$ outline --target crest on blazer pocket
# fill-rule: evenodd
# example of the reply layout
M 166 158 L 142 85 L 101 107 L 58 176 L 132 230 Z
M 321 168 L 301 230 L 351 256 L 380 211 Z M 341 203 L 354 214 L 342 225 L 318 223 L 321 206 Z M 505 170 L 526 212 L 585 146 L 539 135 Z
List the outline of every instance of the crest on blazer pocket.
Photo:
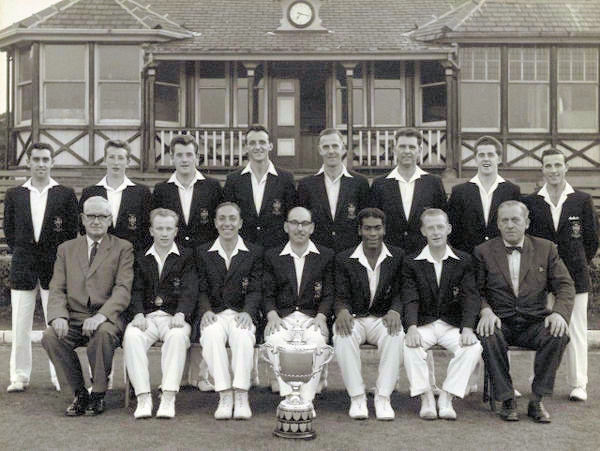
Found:
M 137 218 L 135 214 L 128 214 L 128 226 L 129 230 L 136 230 L 137 228 Z
M 581 238 L 582 236 L 582 225 L 581 220 L 579 216 L 572 216 L 568 218 L 570 225 L 571 233 L 571 237 L 577 239 Z
M 314 299 L 320 299 L 322 296 L 322 285 L 321 281 L 315 281 L 314 284 L 313 291 L 314 289 Z
M 282 214 L 282 203 L 280 199 L 276 199 L 273 201 L 272 208 L 272 214 L 276 216 L 278 216 Z
M 385 297 L 389 297 L 391 295 L 392 289 L 391 285 L 388 285 L 385 290 L 384 295 Z
M 456 286 L 455 285 L 452 289 L 452 294 L 453 298 L 457 298 L 460 294 L 460 287 Z
M 64 231 L 63 224 L 63 220 L 62 218 L 57 216 L 57 217 L 54 218 L 53 223 L 53 231 L 56 232 L 62 232 Z
M 204 208 L 203 207 L 200 211 L 200 223 L 203 224 L 208 224 L 209 220 L 209 214 L 208 209 Z
M 181 286 L 181 279 L 178 277 L 173 277 L 171 280 L 171 285 L 175 288 L 173 289 L 178 290 Z
M 347 208 L 347 219 L 353 220 L 356 219 L 356 206 L 352 203 L 348 203 Z
M 244 277 L 241 279 L 241 283 L 242 295 L 246 295 L 249 284 L 249 279 L 248 277 Z

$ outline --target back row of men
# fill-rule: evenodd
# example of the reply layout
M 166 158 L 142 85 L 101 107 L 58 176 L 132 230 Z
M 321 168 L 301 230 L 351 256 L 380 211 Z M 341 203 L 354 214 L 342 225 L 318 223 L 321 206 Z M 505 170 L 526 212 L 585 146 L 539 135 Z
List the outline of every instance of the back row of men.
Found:
M 587 379 L 587 296 L 590 281 L 587 266 L 598 248 L 598 226 L 590 196 L 574 189 L 564 180 L 568 168 L 562 153 L 547 149 L 541 158 L 546 184 L 536 193 L 524 198 L 525 204 L 507 204 L 507 233 L 493 241 L 502 229 L 498 206 L 504 201 L 520 199 L 520 188 L 497 175 L 502 145 L 490 137 L 482 137 L 474 146 L 478 172 L 471 181 L 454 187 L 448 203 L 441 179 L 418 168 L 422 140 L 418 130 L 402 129 L 395 135 L 397 166 L 389 175 L 376 179 L 370 189 L 366 178 L 343 167 L 346 152 L 340 132 L 332 129 L 322 131 L 319 146 L 324 165 L 317 174 L 301 180 L 296 191 L 292 174 L 272 165 L 268 155 L 272 147 L 267 130 L 255 125 L 245 133 L 249 165 L 229 175 L 223 191 L 218 181 L 203 176 L 197 169 L 198 145 L 190 135 L 174 136 L 170 147 L 176 171 L 167 182 L 156 185 L 152 195 L 146 187 L 133 184 L 124 174 L 130 158 L 127 142 L 108 141 L 105 147 L 106 177 L 94 186 L 86 188 L 78 205 L 73 191 L 58 184 L 49 176 L 54 154 L 47 144 L 33 144 L 27 152 L 32 177 L 23 185 L 6 192 L 4 230 L 13 255 L 11 270 L 11 301 L 13 309 L 13 345 L 10 364 L 11 384 L 7 391 L 21 391 L 28 385 L 31 368 L 30 334 L 36 289 L 40 289 L 44 308 L 48 305 L 48 289 L 59 244 L 75 237 L 79 227 L 87 236 L 89 250 L 80 261 L 81 287 L 71 287 L 65 279 L 60 287 L 68 305 L 74 289 L 80 288 L 79 334 L 70 344 L 85 342 L 103 322 L 116 327 L 124 305 L 115 311 L 101 307 L 117 293 L 115 279 L 101 271 L 100 279 L 110 279 L 109 287 L 94 286 L 92 261 L 102 248 L 90 235 L 109 232 L 132 243 L 136 250 L 156 264 L 160 276 L 171 249 L 161 257 L 156 250 L 158 233 L 148 217 L 152 208 L 167 208 L 176 212 L 176 248 L 182 255 L 204 243 L 208 255 L 220 255 L 222 262 L 204 261 L 207 274 L 224 262 L 227 278 L 233 257 L 256 244 L 273 249 L 270 275 L 292 264 L 296 281 L 290 294 L 268 293 L 280 285 L 267 282 L 260 303 L 269 321 L 265 332 L 269 337 L 298 319 L 326 333 L 325 317 L 332 304 L 306 311 L 297 303 L 303 294 L 312 304 L 331 294 L 319 270 L 309 295 L 304 292 L 303 266 L 312 254 L 332 254 L 357 262 L 364 274 L 346 274 L 346 283 L 337 283 L 345 272 L 336 270 L 335 337 L 353 337 L 352 345 L 333 339 L 351 401 L 350 415 L 360 419 L 367 412 L 356 345 L 367 340 L 380 346 L 382 358 L 375 405 L 378 418 L 394 418 L 388 399 L 402 358 L 399 350 L 404 334 L 399 315 L 405 305 L 406 347 L 424 350 L 433 344 L 421 327 L 441 325 L 462 329 L 461 349 L 479 344 L 472 332 L 477 315 L 481 313 L 479 331 L 483 346 L 501 329 L 507 342 L 539 348 L 541 341 L 536 337 L 550 326 L 550 336 L 564 336 L 563 328 L 570 320 L 570 334 L 568 374 L 572 399 L 585 400 Z M 475 307 L 460 284 L 442 282 L 450 258 L 471 266 L 469 252 L 487 240 L 522 247 L 523 257 L 513 252 L 499 268 L 489 269 L 487 251 L 477 257 L 488 276 L 481 278 L 492 299 L 483 299 L 492 309 Z M 234 329 L 254 330 L 253 310 L 242 316 L 231 299 L 247 298 L 252 277 L 237 278 L 237 294 L 206 288 L 208 300 L 201 298 L 198 307 L 203 331 L 223 316 L 225 337 Z M 65 378 L 78 394 L 70 412 L 101 411 L 104 391 L 101 374 L 110 366 L 102 352 L 111 347 L 105 343 L 87 347 L 92 367 L 102 361 L 102 371 L 96 369 L 91 401 L 80 391 L 80 372 Z M 431 263 L 431 305 L 423 308 L 424 295 L 398 294 L 404 278 L 398 275 L 412 266 L 403 254 Z M 235 371 L 233 383 L 216 383 L 216 389 L 222 392 L 223 417 L 231 416 L 234 394 L 241 407 L 238 417 L 248 417 L 247 394 L 236 384 Z M 241 239 L 232 248 L 224 250 L 221 239 L 237 232 L 230 217 L 220 228 L 217 207 L 223 200 L 236 202 L 223 208 L 238 215 Z M 422 417 L 438 417 L 428 387 L 419 388 L 405 352 L 412 395 L 423 394 Z M 185 329 L 191 311 L 156 319 L 155 339 L 174 329 Z M 68 320 L 77 317 L 70 306 L 67 310 L 44 313 L 59 338 L 71 333 Z M 497 399 L 504 401 L 503 418 L 515 418 L 516 405 L 507 384 L 495 383 Z M 441 417 L 453 417 L 451 397 L 465 395 L 448 385 L 438 401 Z M 461 312 L 459 322 L 443 316 L 439 307 L 443 300 L 456 300 L 471 313 Z M 533 390 L 537 398 L 550 393 L 555 378 L 551 368 L 543 382 L 535 379 Z M 167 294 L 158 297 L 155 286 L 154 298 L 137 313 L 164 312 Z M 203 342 L 203 353 L 213 376 L 228 366 L 206 351 L 212 345 Z M 572 314 L 560 255 L 577 292 Z M 503 273 L 509 283 L 508 298 L 496 301 L 497 286 Z M 489 367 L 493 377 L 508 379 L 508 366 L 504 361 Z M 556 292 L 554 308 L 564 324 L 546 308 L 546 285 Z M 558 251 L 539 240 L 522 242 L 527 226 L 531 234 L 556 242 Z M 525 275 L 536 276 L 533 292 L 520 292 Z M 534 399 L 533 417 L 548 418 L 538 398 Z M 77 265 L 77 257 L 59 253 L 57 263 Z M 175 276 L 172 289 L 177 296 L 188 285 Z M 72 363 L 72 352 L 57 355 L 51 360 Z M 138 316 L 131 325 L 144 332 L 149 327 Z M 431 217 L 443 224 L 433 224 L 442 232 L 427 234 Z M 132 259 L 108 264 L 106 270 L 115 271 Z M 542 328 L 533 332 L 528 329 L 532 320 L 542 319 Z M 305 247 L 293 247 L 294 237 L 306 239 Z M 112 345 L 118 344 L 118 328 L 109 334 Z M 505 335 L 506 319 L 518 332 Z M 360 220 L 359 212 L 366 207 L 376 207 Z M 383 270 L 395 259 L 397 267 L 389 273 Z M 557 276 L 561 283 L 537 285 Z M 369 245 L 380 242 L 376 252 L 368 253 Z M 549 356 L 542 353 L 542 366 L 546 369 Z M 445 333 L 433 330 L 435 342 Z M 513 229 L 523 229 L 515 242 Z M 212 308 L 218 298 L 223 311 Z M 413 301 L 422 306 L 415 310 L 408 307 Z M 128 281 L 118 279 L 125 293 Z M 538 263 L 538 257 L 548 255 L 548 261 Z M 143 360 L 130 366 L 144 368 Z M 148 230 L 154 230 L 152 248 Z M 57 319 L 66 319 L 67 324 L 55 324 Z M 446 234 L 455 250 L 446 245 Z M 91 291 L 100 293 L 96 303 Z M 240 350 L 238 360 L 249 354 Z M 396 347 L 384 349 L 392 340 Z M 415 270 L 415 276 L 429 272 Z M 52 365 L 53 382 L 58 386 Z

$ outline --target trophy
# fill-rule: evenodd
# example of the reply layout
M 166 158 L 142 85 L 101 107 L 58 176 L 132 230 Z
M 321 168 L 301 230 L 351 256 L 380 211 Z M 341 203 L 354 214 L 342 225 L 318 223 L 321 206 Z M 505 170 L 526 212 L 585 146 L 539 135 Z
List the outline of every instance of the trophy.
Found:
M 274 346 L 269 343 L 261 344 L 261 350 L 262 356 L 273 369 L 274 373 L 292 388 L 292 392 L 277 406 L 277 426 L 273 433 L 277 437 L 312 440 L 317 436 L 313 428 L 314 410 L 312 402 L 304 400 L 300 393 L 300 387 L 318 375 L 322 369 L 333 357 L 333 348 L 327 344 L 320 347 L 308 344 L 304 339 L 304 331 L 298 323 L 293 329 L 291 338 L 285 346 Z M 275 357 L 278 357 L 279 365 L 277 365 Z

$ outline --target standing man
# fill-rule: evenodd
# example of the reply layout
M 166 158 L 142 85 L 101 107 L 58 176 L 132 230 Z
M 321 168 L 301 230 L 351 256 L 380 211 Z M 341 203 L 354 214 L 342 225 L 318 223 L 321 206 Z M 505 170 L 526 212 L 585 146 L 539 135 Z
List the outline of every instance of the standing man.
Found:
M 62 386 L 71 386 L 76 398 L 64 413 L 68 416 L 88 415 L 93 416 L 103 413 L 105 406 L 104 399 L 115 350 L 119 345 L 125 322 L 124 313 L 129 304 L 133 277 L 133 251 L 131 243 L 106 233 L 111 221 L 111 207 L 107 199 L 97 196 L 89 198 L 85 203 L 82 218 L 86 231 L 85 235 L 61 244 L 58 248 L 57 257 L 51 282 L 48 306 L 48 321 L 50 325 L 43 334 L 42 344 L 56 368 L 58 378 Z M 93 381 L 91 395 L 85 387 L 81 366 L 75 348 L 87 345 L 87 354 L 91 367 Z
M 118 140 L 108 140 L 104 147 L 104 159 L 106 167 L 106 176 L 95 185 L 89 186 L 83 189 L 78 209 L 83 212 L 83 204 L 89 197 L 98 196 L 107 198 L 111 206 L 112 222 L 109 227 L 108 232 L 120 238 L 128 240 L 133 244 L 135 251 L 145 250 L 150 243 L 148 232 L 150 226 L 149 221 L 149 215 L 151 208 L 151 192 L 146 186 L 133 183 L 126 175 L 126 170 L 130 162 L 131 156 L 130 146 L 126 141 Z M 82 223 L 80 227 L 81 233 L 86 233 Z
M 587 369 L 588 365 L 587 322 L 587 311 L 589 292 L 591 288 L 591 280 L 588 266 L 598 249 L 598 220 L 591 196 L 584 192 L 572 188 L 565 178 L 568 168 L 564 155 L 556 149 L 547 149 L 542 154 L 542 168 L 545 184 L 539 191 L 529 196 L 524 200 L 530 211 L 530 234 L 553 241 L 557 245 L 559 255 L 565 264 L 575 284 L 576 293 L 569 328 L 570 341 L 566 351 L 567 371 L 567 381 L 572 390 L 569 399 L 573 401 L 587 401 L 586 387 L 588 382 Z
M 241 208 L 243 224 L 240 234 L 247 241 L 260 245 L 265 249 L 283 244 L 286 240 L 286 236 L 283 230 L 283 225 L 288 212 L 296 204 L 296 194 L 294 178 L 291 173 L 275 167 L 269 158 L 269 153 L 273 147 L 267 129 L 261 125 L 252 125 L 246 132 L 246 146 L 249 162 L 244 169 L 233 172 L 227 176 L 224 188 L 224 197 L 226 201 L 234 202 Z
M 336 257 L 335 277 L 336 291 L 334 335 L 333 341 L 338 362 L 347 391 L 352 400 L 348 416 L 354 419 L 368 419 L 365 389 L 361 372 L 360 345 L 366 343 L 377 345 L 380 358 L 375 398 L 375 411 L 378 420 L 394 420 L 395 414 L 390 403 L 390 398 L 398 378 L 402 357 L 404 334 L 401 322 L 402 302 L 401 298 L 403 251 L 399 248 L 385 245 L 383 241 L 386 231 L 386 216 L 381 210 L 374 208 L 365 208 L 358 213 L 359 231 L 362 242 L 358 246 L 339 253 Z
M 159 208 L 150 213 L 151 226 L 150 233 L 153 239 L 153 244 L 147 251 L 138 253 L 135 263 L 131 305 L 129 311 L 133 318 L 125 330 L 123 346 L 126 369 L 137 397 L 137 407 L 134 413 L 135 419 L 152 417 L 152 400 L 147 351 L 158 339 L 164 343 L 161 348 L 162 394 L 159 408 L 156 414 L 157 418 L 173 418 L 175 414 L 175 398 L 179 388 L 185 365 L 187 350 L 190 346 L 191 318 L 196 304 L 198 281 L 194 265 L 193 252 L 174 243 L 177 232 L 178 216 L 171 210 Z
M 369 187 L 368 180 L 363 176 L 353 171 L 348 170 L 343 163 L 346 153 L 342 135 L 337 129 L 325 129 L 320 133 L 319 144 L 319 152 L 323 161 L 323 165 L 317 173 L 299 180 L 298 193 L 299 204 L 310 210 L 315 224 L 314 241 L 338 252 L 358 244 L 359 238 L 356 232 L 358 225 L 358 212 L 367 206 Z
M 476 287 L 474 270 L 471 257 L 468 253 L 452 249 L 446 242 L 451 229 L 446 213 L 438 209 L 427 209 L 421 216 L 421 230 L 428 243 L 418 255 L 413 254 L 405 259 L 403 297 L 407 330 L 404 343 L 404 362 L 411 389 L 411 396 L 421 395 L 420 418 L 456 420 L 456 413 L 452 405 L 452 396 L 463 398 L 467 392 L 469 378 L 481 356 L 481 346 L 474 333 L 476 319 L 480 309 L 480 300 Z M 453 354 L 448 366 L 447 376 L 439 396 L 437 412 L 433 391 L 429 381 L 427 362 L 424 358 L 427 350 L 438 343 Z
M 518 421 L 519 417 L 509 366 L 507 351 L 509 344 L 535 349 L 534 376 L 527 414 L 536 422 L 549 423 L 551 419 L 542 402 L 543 397 L 552 395 L 556 373 L 569 339 L 567 331 L 575 294 L 574 284 L 553 243 L 545 239 L 524 235 L 530 223 L 526 205 L 516 201 L 505 201 L 498 207 L 498 226 L 501 236 L 488 241 L 476 247 L 474 254 L 477 266 L 477 278 L 482 304 L 477 331 L 483 347 L 483 356 L 492 381 L 495 398 L 503 403 L 500 415 L 505 421 Z M 547 296 L 550 291 L 554 294 L 555 300 L 552 310 L 547 307 Z
M 45 319 L 48 325 L 48 314 L 47 310 L 50 281 L 56 256 L 57 247 L 63 242 L 74 238 L 77 234 L 77 200 L 73 190 L 58 184 L 51 176 L 54 152 L 51 145 L 44 143 L 33 143 L 27 150 L 27 163 L 30 169 L 31 177 L 21 186 L 11 188 L 6 192 L 4 216 L 4 231 L 12 257 L 10 273 L 12 320 L 12 344 L 10 362 L 10 383 L 7 392 L 21 392 L 29 385 L 32 366 L 31 332 L 37 294 L 39 290 Z M 53 367 L 50 362 L 50 373 L 52 382 L 59 391 L 60 387 Z
M 247 243 L 238 235 L 242 224 L 240 208 L 234 203 L 226 202 L 218 205 L 214 222 L 219 235 L 215 241 L 201 245 L 196 252 L 196 265 L 200 273 L 200 290 L 196 321 L 200 323 L 202 351 L 203 358 L 214 381 L 215 391 L 219 392 L 220 400 L 214 415 L 217 420 L 234 419 L 249 419 L 252 415 L 248 400 L 248 391 L 251 385 L 251 373 L 253 365 L 256 325 L 259 307 L 262 299 L 262 248 L 251 243 Z M 233 381 L 229 368 L 228 354 L 225 346 L 229 343 L 232 355 L 231 362 Z
M 423 139 L 419 131 L 413 128 L 399 129 L 395 134 L 395 155 L 398 163 L 397 167 L 386 176 L 375 179 L 371 188 L 369 205 L 380 209 L 385 213 L 388 225 L 385 241 L 394 246 L 401 247 L 406 253 L 412 253 L 422 249 L 427 244 L 420 231 L 420 216 L 426 208 L 438 208 L 445 211 L 447 207 L 446 194 L 440 177 L 426 172 L 417 166 L 422 150 L 422 143 Z

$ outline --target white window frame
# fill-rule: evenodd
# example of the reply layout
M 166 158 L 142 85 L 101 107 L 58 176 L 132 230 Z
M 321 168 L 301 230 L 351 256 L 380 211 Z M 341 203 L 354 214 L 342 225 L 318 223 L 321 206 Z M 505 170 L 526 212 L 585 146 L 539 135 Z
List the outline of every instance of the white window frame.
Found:
M 155 85 L 174 87 L 178 87 L 179 104 L 178 121 L 167 121 L 155 120 L 155 126 L 162 127 L 180 127 L 184 125 L 185 111 L 186 88 L 185 77 L 185 62 L 171 61 L 166 60 L 160 62 L 171 62 L 179 64 L 179 85 L 171 84 L 173 83 L 155 81 Z M 156 96 L 155 98 L 155 104 L 156 102 Z
M 248 91 L 254 88 L 250 85 L 248 76 L 245 77 L 247 83 L 246 88 L 241 88 L 238 84 L 239 77 L 238 74 L 238 67 L 240 66 L 245 69 L 241 62 L 236 62 L 232 64 L 233 70 L 232 74 L 233 80 L 233 89 L 235 93 L 233 100 L 233 127 L 249 127 L 250 118 L 247 111 L 248 118 L 246 123 L 238 123 L 238 112 L 239 108 L 238 101 L 238 97 L 239 91 L 244 90 L 246 91 L 246 97 L 248 97 Z M 248 105 L 248 109 L 251 111 L 253 107 L 252 105 Z M 247 68 L 246 73 L 247 75 Z
M 200 67 L 201 64 L 205 64 L 209 61 L 200 61 L 196 63 L 194 72 L 195 82 L 195 127 L 202 128 L 228 128 L 230 123 L 231 115 L 229 104 L 231 93 L 230 83 L 231 69 L 231 65 L 229 61 L 224 62 L 225 103 L 224 107 L 225 111 L 224 123 L 201 123 L 200 111 L 201 105 L 200 89 L 217 89 L 222 90 L 223 88 L 217 88 L 203 87 L 201 86 Z
M 366 63 L 358 63 L 353 72 L 353 75 L 356 67 L 360 66 L 362 70 L 362 74 L 361 78 L 353 78 L 353 91 L 361 90 L 362 104 L 362 116 L 363 120 L 359 123 L 353 122 L 353 127 L 366 127 L 367 123 L 367 75 L 368 75 Z M 337 102 L 342 90 L 348 91 L 347 86 L 346 87 L 338 86 L 338 81 L 335 72 L 332 81 L 332 91 L 333 95 L 332 104 L 332 115 L 334 128 L 341 130 L 347 130 L 347 123 L 342 122 L 340 123 L 337 122 Z M 361 85 L 358 89 L 355 84 L 357 80 L 361 80 Z M 356 104 L 353 102 L 353 110 L 356 111 Z
M 371 116 L 369 121 L 372 127 L 402 127 L 406 125 L 406 78 L 404 61 L 399 61 L 400 68 L 399 66 L 400 77 L 398 80 L 400 88 L 401 97 L 400 101 L 401 113 L 402 116 L 399 123 L 375 123 L 376 112 L 375 91 L 378 89 L 398 89 L 396 88 L 375 88 L 375 83 L 376 79 L 375 74 L 375 63 L 374 61 L 369 64 L 369 74 L 370 82 L 368 86 L 370 97 Z
M 20 81 L 19 79 L 21 51 L 26 51 L 33 52 L 33 46 L 24 48 L 20 48 L 16 50 L 14 59 L 15 63 L 15 91 L 14 95 L 15 101 L 15 124 L 18 126 L 24 126 L 31 125 L 31 119 L 21 120 L 23 115 L 22 104 L 22 88 L 30 84 L 32 93 L 31 92 L 32 98 L 36 94 L 33 85 L 33 74 L 35 63 L 32 57 L 31 78 L 27 81 Z M 33 111 L 30 112 L 33 116 Z
M 420 126 L 439 127 L 446 126 L 447 121 L 422 121 L 423 108 L 423 88 L 441 86 L 446 86 L 445 75 L 443 82 L 438 82 L 421 84 L 421 60 L 415 63 L 415 80 L 414 87 L 415 109 L 416 124 Z M 446 101 L 448 101 L 447 97 Z

